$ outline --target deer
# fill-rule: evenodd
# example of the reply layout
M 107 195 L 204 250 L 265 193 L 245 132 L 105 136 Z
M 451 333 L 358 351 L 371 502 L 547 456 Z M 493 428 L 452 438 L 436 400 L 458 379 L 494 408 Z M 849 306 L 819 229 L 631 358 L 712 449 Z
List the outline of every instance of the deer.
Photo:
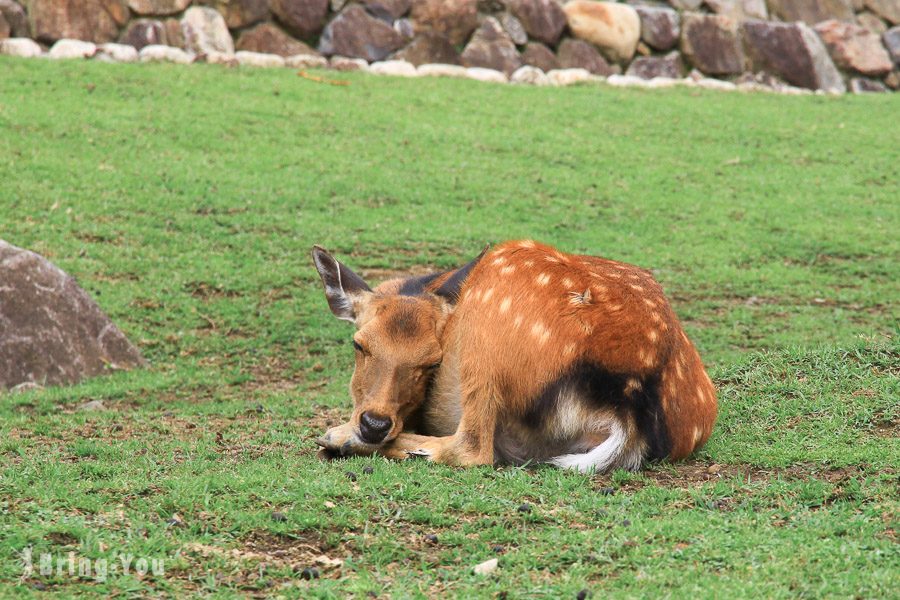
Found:
M 569 254 L 529 239 L 490 246 L 462 267 L 421 276 L 389 279 L 372 289 L 363 279 L 320 246 L 312 247 L 313 262 L 321 278 L 328 307 L 337 318 L 354 323 L 355 366 L 349 386 L 354 408 L 348 421 L 325 432 L 316 442 L 328 457 L 375 454 L 400 460 L 416 457 L 454 466 L 550 464 L 587 473 L 604 473 L 615 469 L 638 470 L 651 461 L 683 459 L 705 444 L 711 434 L 717 415 L 716 389 L 661 288 L 647 269 L 596 256 Z

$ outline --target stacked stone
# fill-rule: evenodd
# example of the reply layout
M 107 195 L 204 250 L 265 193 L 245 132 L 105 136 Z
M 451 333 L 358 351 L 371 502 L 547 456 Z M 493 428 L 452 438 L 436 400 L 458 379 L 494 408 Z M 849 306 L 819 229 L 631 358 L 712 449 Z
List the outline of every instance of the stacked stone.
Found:
M 376 63 L 375 73 L 404 75 L 425 74 L 466 74 L 480 79 L 546 83 L 549 72 L 567 71 L 561 80 L 584 79 L 584 72 L 621 85 L 653 80 L 661 86 L 672 80 L 703 82 L 708 87 L 774 88 L 864 92 L 900 88 L 900 0 L 632 0 L 625 2 L 563 0 L 25 0 L 0 0 L 0 53 L 59 58 L 91 57 L 113 61 L 139 60 L 202 61 L 231 65 L 360 68 Z

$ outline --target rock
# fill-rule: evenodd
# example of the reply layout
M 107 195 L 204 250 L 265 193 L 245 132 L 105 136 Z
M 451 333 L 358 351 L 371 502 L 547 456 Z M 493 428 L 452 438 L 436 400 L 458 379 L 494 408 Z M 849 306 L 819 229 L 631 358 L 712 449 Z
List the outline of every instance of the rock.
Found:
M 230 68 L 240 66 L 234 54 L 226 53 L 216 51 L 212 51 L 200 56 L 197 60 L 209 64 L 222 65 Z
M 316 51 L 304 43 L 293 38 L 275 25 L 270 23 L 262 23 L 242 33 L 235 44 L 236 50 L 248 51 L 257 53 L 274 54 L 284 57 L 296 55 L 317 55 Z
M 893 90 L 897 90 L 900 89 L 900 71 L 894 70 L 884 78 L 884 82 L 887 87 Z
M 120 26 L 128 20 L 129 13 L 128 9 L 122 0 L 30 0 L 28 13 L 35 39 L 50 43 L 60 39 L 73 39 L 101 43 L 115 41 Z
M 687 13 L 683 15 L 681 49 L 686 59 L 699 70 L 709 75 L 731 75 L 740 74 L 744 69 L 744 55 L 736 21 L 728 17 L 716 15 L 704 15 L 697 13 Z
M 241 51 L 235 52 L 234 57 L 240 66 L 245 66 L 261 68 L 285 67 L 285 59 L 281 55 L 247 51 Z
M 368 63 L 365 59 L 354 58 L 337 55 L 329 58 L 329 68 L 339 71 L 364 71 L 368 70 Z
M 415 35 L 415 27 L 412 21 L 406 18 L 402 18 L 393 22 L 392 26 L 395 32 L 396 32 L 407 41 L 412 39 Z
M 163 45 L 147 45 L 139 51 L 139 58 L 140 62 L 171 62 L 181 64 L 189 64 L 193 62 L 194 57 L 183 50 L 182 49 Z
M 312 41 L 325 27 L 329 4 L 329 0 L 270 0 L 269 7 L 283 25 L 293 34 L 307 41 Z
M 269 8 L 267 0 L 201 0 L 201 3 L 210 6 L 222 14 L 229 29 L 241 29 L 267 19 L 269 15 Z
M 408 45 L 392 56 L 396 59 L 403 60 L 417 66 L 437 63 L 457 65 L 460 63 L 459 53 L 456 49 L 446 38 L 429 33 L 425 33 L 418 36 Z
M 483 562 L 479 564 L 474 567 L 474 573 L 477 575 L 487 575 L 491 573 L 497 569 L 498 565 L 498 559 L 494 558 Z
M 883 34 L 882 39 L 884 45 L 893 61 L 896 65 L 900 66 L 900 26 L 895 26 Z
M 181 24 L 186 50 L 199 54 L 203 54 L 213 51 L 229 54 L 234 54 L 234 44 L 223 18 L 217 11 L 208 7 L 194 6 L 185 11 Z
M 559 62 L 551 50 L 544 45 L 538 42 L 529 42 L 521 54 L 522 62 L 526 65 L 534 66 L 540 69 L 545 73 L 551 70 L 560 68 Z
M 525 30 L 532 38 L 550 45 L 556 44 L 567 23 L 566 13 L 555 0 L 506 0 L 505 4 L 522 24 Z M 521 41 L 520 45 L 526 43 Z
M 98 412 L 106 410 L 106 406 L 104 404 L 102 400 L 93 400 L 87 402 L 80 405 L 77 410 L 83 412 Z
M 501 25 L 509 36 L 513 43 L 519 46 L 526 44 L 528 41 L 528 35 L 521 21 L 511 14 L 509 13 L 504 13 L 498 18 Z
M 635 76 L 645 79 L 652 79 L 658 77 L 664 77 L 676 79 L 682 77 L 684 73 L 684 66 L 680 55 L 676 50 L 664 56 L 649 56 L 636 58 L 630 65 L 625 75 Z
M 317 54 L 300 54 L 288 57 L 284 61 L 288 68 L 297 68 L 301 69 L 312 68 L 326 68 L 328 65 L 328 60 Z
M 611 66 L 597 50 L 594 46 L 583 41 L 570 38 L 562 40 L 557 53 L 557 57 L 561 68 L 566 69 L 584 69 L 595 75 L 608 76 L 620 72 L 618 65 Z
M 897 0 L 865 0 L 865 6 L 874 13 L 894 25 L 900 25 L 900 2 Z
M 95 56 L 95 60 L 106 62 L 129 63 L 138 61 L 138 52 L 133 46 L 124 44 L 110 43 L 100 45 L 98 53 Z
M 565 69 L 559 69 L 550 71 L 546 74 L 550 85 L 559 86 L 567 86 L 579 83 L 593 81 L 595 76 L 585 69 L 577 68 L 569 68 Z
M 28 21 L 27 16 L 23 7 L 13 0 L 0 0 L 0 20 L 6 21 L 6 36 L 1 37 L 24 38 L 30 36 L 30 27 Z
M 11 33 L 11 27 L 7 21 L 2 13 L 0 13 L 0 39 L 6 39 L 10 37 Z
M 500 71 L 508 76 L 522 65 L 521 57 L 512 41 L 495 18 L 487 17 L 466 46 L 461 55 L 461 63 L 467 67 L 478 67 Z
M 125 30 L 119 38 L 120 43 L 129 45 L 139 50 L 148 45 L 168 45 L 165 27 L 161 21 L 157 20 L 142 19 L 138 19 L 130 22 Z
M 327 56 L 338 55 L 365 59 L 369 62 L 379 61 L 403 46 L 404 40 L 390 25 L 369 15 L 360 5 L 351 4 L 327 25 L 319 42 L 319 52 Z
M 364 4 L 368 12 L 377 18 L 387 21 L 389 23 L 402 17 L 407 14 L 412 4 L 412 0 L 364 0 Z
M 865 75 L 878 76 L 884 75 L 891 71 L 893 65 L 891 59 L 877 35 L 854 23 L 843 23 L 836 20 L 830 20 L 818 24 L 814 28 L 825 44 L 835 64 L 839 67 Z
M 854 13 L 849 0 L 768 0 L 769 12 L 787 22 L 802 21 L 810 26 L 826 20 L 833 19 L 849 22 L 854 21 Z
M 641 21 L 641 39 L 649 46 L 657 50 L 664 51 L 674 47 L 680 36 L 680 18 L 678 13 L 670 8 L 640 5 L 635 7 Z
M 714 13 L 726 16 L 737 21 L 741 21 L 747 19 L 753 19 L 768 20 L 768 11 L 764 0 L 705 0 L 705 3 Z
M 509 78 L 502 72 L 494 69 L 478 67 L 470 67 L 466 69 L 466 78 L 484 82 L 499 83 L 507 83 Z
M 183 32 L 180 21 L 177 19 L 171 18 L 163 21 L 165 32 L 166 45 L 184 49 L 185 47 L 185 41 Z
M 822 41 L 817 34 L 804 23 L 781 23 L 769 21 L 745 21 L 741 27 L 747 53 L 754 71 L 766 71 L 774 74 L 793 85 L 809 89 L 840 93 L 846 90 L 841 75 L 832 61 Z
M 453 45 L 463 45 L 478 25 L 477 10 L 477 0 L 416 0 L 411 9 L 410 16 L 416 26 L 417 32 L 430 32 L 444 37 Z
M 702 78 L 695 81 L 697 87 L 721 91 L 734 91 L 738 88 L 734 83 L 712 78 Z
M 510 77 L 510 81 L 514 83 L 534 85 L 549 85 L 550 82 L 545 73 L 540 69 L 529 65 L 525 65 L 516 70 Z
M 417 71 L 420 76 L 443 77 L 457 77 L 462 78 L 467 77 L 467 68 L 458 65 L 444 64 L 425 64 L 417 66 Z
M 869 93 L 880 93 L 887 92 L 888 88 L 881 81 L 858 77 L 850 79 L 850 89 L 854 94 Z
M 674 8 L 679 9 L 685 11 L 694 11 L 698 9 L 702 4 L 704 0 L 668 0 L 668 3 L 672 5 Z
M 856 15 L 856 21 L 860 26 L 877 35 L 882 35 L 887 31 L 888 27 L 882 19 L 870 12 L 863 12 Z
M 50 49 L 47 56 L 52 59 L 83 59 L 93 57 L 97 52 L 97 46 L 90 42 L 85 42 L 78 40 L 63 39 L 56 42 Z
M 575 36 L 596 45 L 612 62 L 627 62 L 633 56 L 640 37 L 641 25 L 637 11 L 629 5 L 589 0 L 572 0 L 563 7 L 570 30 Z
M 132 368 L 147 365 L 139 352 L 110 320 L 74 279 L 41 256 L 0 240 L 0 349 L 0 389 L 10 388 L 25 382 L 34 382 L 43 385 L 71 384 L 85 378 L 108 373 L 112 369 Z
M 407 61 L 401 60 L 388 60 L 374 63 L 369 66 L 369 72 L 378 75 L 405 77 L 415 77 L 419 76 L 415 66 Z
M 131 10 L 140 15 L 170 15 L 182 12 L 190 5 L 191 0 L 128 0 L 128 5 Z
M 14 56 L 19 57 L 29 58 L 41 56 L 42 52 L 41 47 L 34 41 L 28 38 L 10 38 L 8 39 L 0 40 L 0 55 Z

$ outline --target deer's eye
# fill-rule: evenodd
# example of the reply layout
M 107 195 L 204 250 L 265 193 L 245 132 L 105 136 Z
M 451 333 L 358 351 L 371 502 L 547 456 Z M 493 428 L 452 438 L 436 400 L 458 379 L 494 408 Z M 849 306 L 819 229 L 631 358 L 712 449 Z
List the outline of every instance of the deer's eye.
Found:
M 361 353 L 365 353 L 365 351 L 362 345 L 354 339 L 353 341 L 352 339 L 353 348 L 354 346 L 355 350 Z
M 441 366 L 441 362 L 439 360 L 439 362 L 429 365 L 426 368 L 427 371 L 432 372 L 436 370 Z

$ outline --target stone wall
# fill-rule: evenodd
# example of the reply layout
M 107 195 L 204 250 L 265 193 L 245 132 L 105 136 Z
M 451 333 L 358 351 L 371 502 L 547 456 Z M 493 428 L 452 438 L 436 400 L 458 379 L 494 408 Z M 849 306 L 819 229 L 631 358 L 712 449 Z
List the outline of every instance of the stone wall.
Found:
M 593 75 L 636 80 L 710 78 L 760 86 L 803 88 L 830 92 L 895 90 L 900 88 L 900 0 L 689 0 L 610 2 L 585 0 L 271 0 L 0 0 L 0 53 L 58 57 L 89 56 L 121 61 L 137 55 L 130 48 L 163 60 L 255 64 L 259 66 L 321 66 L 327 63 L 339 68 L 355 68 L 387 60 L 391 66 L 374 70 L 407 72 L 423 65 L 441 64 L 499 72 L 508 78 L 526 66 L 531 79 L 562 69 L 582 69 Z

